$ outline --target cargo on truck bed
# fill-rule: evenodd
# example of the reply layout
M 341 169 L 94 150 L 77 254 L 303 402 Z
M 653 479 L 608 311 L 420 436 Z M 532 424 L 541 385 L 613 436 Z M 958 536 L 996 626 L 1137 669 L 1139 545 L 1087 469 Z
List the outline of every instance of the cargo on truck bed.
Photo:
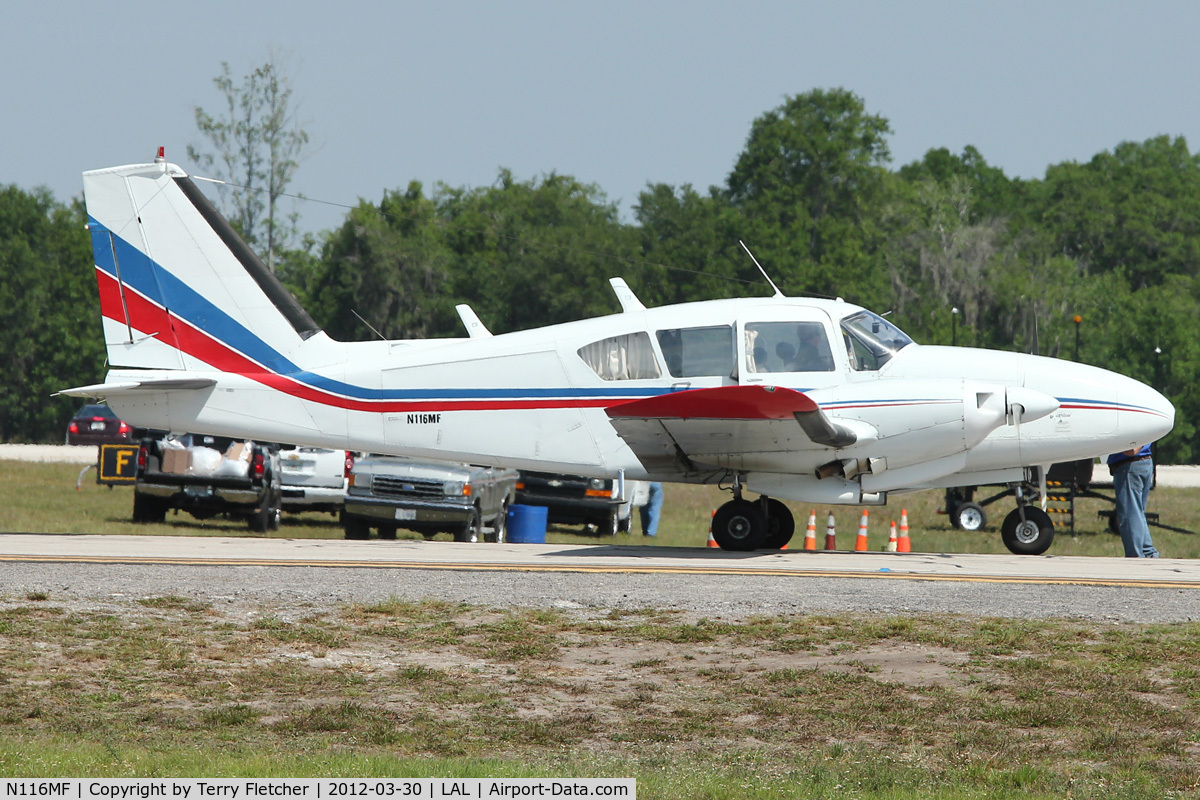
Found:
M 278 528 L 281 498 L 280 469 L 278 451 L 276 445 L 214 436 L 186 434 L 182 436 L 145 437 L 140 441 L 134 494 L 133 522 L 163 522 L 168 510 L 184 510 L 199 520 L 222 514 L 245 519 L 251 530 L 264 532 Z

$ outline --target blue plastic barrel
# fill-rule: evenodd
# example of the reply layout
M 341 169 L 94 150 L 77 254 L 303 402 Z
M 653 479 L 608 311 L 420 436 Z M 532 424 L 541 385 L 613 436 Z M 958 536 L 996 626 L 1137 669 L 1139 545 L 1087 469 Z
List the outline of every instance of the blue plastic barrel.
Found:
M 543 506 L 532 506 L 515 504 L 508 507 L 507 516 L 507 541 L 514 543 L 546 543 L 546 538 L 548 508 Z

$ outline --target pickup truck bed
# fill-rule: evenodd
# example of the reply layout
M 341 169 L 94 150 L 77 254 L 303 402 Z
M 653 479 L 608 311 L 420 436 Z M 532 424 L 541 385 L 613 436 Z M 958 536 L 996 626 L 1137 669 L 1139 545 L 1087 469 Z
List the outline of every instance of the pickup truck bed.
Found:
M 263 532 L 278 528 L 281 493 L 278 452 L 270 445 L 234 441 L 217 437 L 188 437 L 177 440 L 146 438 L 141 441 L 138 456 L 138 471 L 134 489 L 133 522 L 163 522 L 168 509 L 184 510 L 200 520 L 224 514 L 245 519 L 251 530 Z

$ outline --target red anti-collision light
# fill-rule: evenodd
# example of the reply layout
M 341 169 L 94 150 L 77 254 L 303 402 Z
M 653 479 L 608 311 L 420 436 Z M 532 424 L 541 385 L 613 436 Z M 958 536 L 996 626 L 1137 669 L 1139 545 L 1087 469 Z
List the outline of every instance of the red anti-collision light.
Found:
M 355 461 L 354 453 L 347 451 L 344 463 L 344 477 L 349 478 L 353 469 Z

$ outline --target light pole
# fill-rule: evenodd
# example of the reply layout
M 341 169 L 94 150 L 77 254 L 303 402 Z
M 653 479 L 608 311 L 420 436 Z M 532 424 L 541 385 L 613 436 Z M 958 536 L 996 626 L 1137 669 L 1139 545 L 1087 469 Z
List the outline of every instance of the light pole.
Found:
M 957 346 L 957 321 L 960 310 L 956 307 L 952 307 L 951 311 L 952 317 L 952 346 Z

